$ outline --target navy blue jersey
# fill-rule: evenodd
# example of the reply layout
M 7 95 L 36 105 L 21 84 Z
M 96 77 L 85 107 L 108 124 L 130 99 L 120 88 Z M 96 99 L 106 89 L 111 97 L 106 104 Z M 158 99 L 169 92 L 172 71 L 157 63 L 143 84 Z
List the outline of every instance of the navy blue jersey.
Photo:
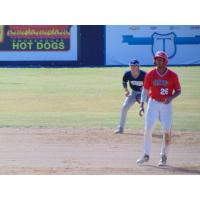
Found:
M 123 87 L 126 88 L 127 88 L 127 82 L 129 82 L 130 88 L 135 91 L 141 91 L 143 86 L 144 80 L 146 73 L 146 72 L 142 70 L 141 69 L 139 74 L 138 77 L 134 78 L 132 75 L 130 69 L 128 72 L 127 70 L 124 74 L 122 82 L 123 80 Z

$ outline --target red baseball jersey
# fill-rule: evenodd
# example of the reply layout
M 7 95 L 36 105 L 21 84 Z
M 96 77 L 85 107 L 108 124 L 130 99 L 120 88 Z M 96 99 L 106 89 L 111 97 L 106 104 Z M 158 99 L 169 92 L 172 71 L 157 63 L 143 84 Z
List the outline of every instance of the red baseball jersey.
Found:
M 156 67 L 149 72 L 147 74 L 144 81 L 144 88 L 148 90 L 149 92 L 149 96 L 158 101 L 165 101 L 166 98 L 170 96 L 172 96 L 174 90 L 176 91 L 181 90 L 181 88 L 178 76 L 175 72 L 167 68 L 167 71 L 162 75 L 161 76 Z

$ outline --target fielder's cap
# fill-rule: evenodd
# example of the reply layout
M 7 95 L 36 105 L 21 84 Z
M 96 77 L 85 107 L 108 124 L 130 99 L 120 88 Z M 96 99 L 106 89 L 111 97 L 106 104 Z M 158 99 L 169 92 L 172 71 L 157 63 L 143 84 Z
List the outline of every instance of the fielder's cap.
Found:
M 129 64 L 129 66 L 135 65 L 139 66 L 140 65 L 138 60 L 131 60 Z

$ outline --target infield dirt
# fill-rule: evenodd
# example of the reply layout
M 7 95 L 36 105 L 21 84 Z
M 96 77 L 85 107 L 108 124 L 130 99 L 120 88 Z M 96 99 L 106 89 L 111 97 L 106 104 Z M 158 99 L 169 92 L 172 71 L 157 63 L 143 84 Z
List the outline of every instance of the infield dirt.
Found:
M 136 163 L 136 159 L 142 155 L 143 147 L 143 131 L 127 129 L 124 134 L 114 134 L 112 129 L 104 128 L 100 129 L 86 129 L 62 128 L 58 129 L 30 128 L 0 128 L 0 174 L 59 174 L 63 175 L 72 174 L 114 174 L 118 175 L 131 174 L 137 174 L 141 175 L 146 174 L 200 174 L 200 132 L 174 132 L 167 167 L 158 167 L 159 155 L 161 145 L 162 135 L 158 132 L 154 133 L 153 138 L 152 155 L 150 161 L 146 164 L 139 167 Z

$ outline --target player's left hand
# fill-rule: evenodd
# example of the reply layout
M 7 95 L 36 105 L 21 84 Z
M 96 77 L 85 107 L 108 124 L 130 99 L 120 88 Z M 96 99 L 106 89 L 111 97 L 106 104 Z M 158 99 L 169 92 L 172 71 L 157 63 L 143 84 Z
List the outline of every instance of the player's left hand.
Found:
M 144 103 L 142 102 L 140 106 L 139 115 L 141 118 L 143 116 L 144 112 Z
M 164 102 L 164 104 L 169 104 L 172 100 L 174 98 L 171 97 L 170 97 L 166 98 L 166 100 Z

